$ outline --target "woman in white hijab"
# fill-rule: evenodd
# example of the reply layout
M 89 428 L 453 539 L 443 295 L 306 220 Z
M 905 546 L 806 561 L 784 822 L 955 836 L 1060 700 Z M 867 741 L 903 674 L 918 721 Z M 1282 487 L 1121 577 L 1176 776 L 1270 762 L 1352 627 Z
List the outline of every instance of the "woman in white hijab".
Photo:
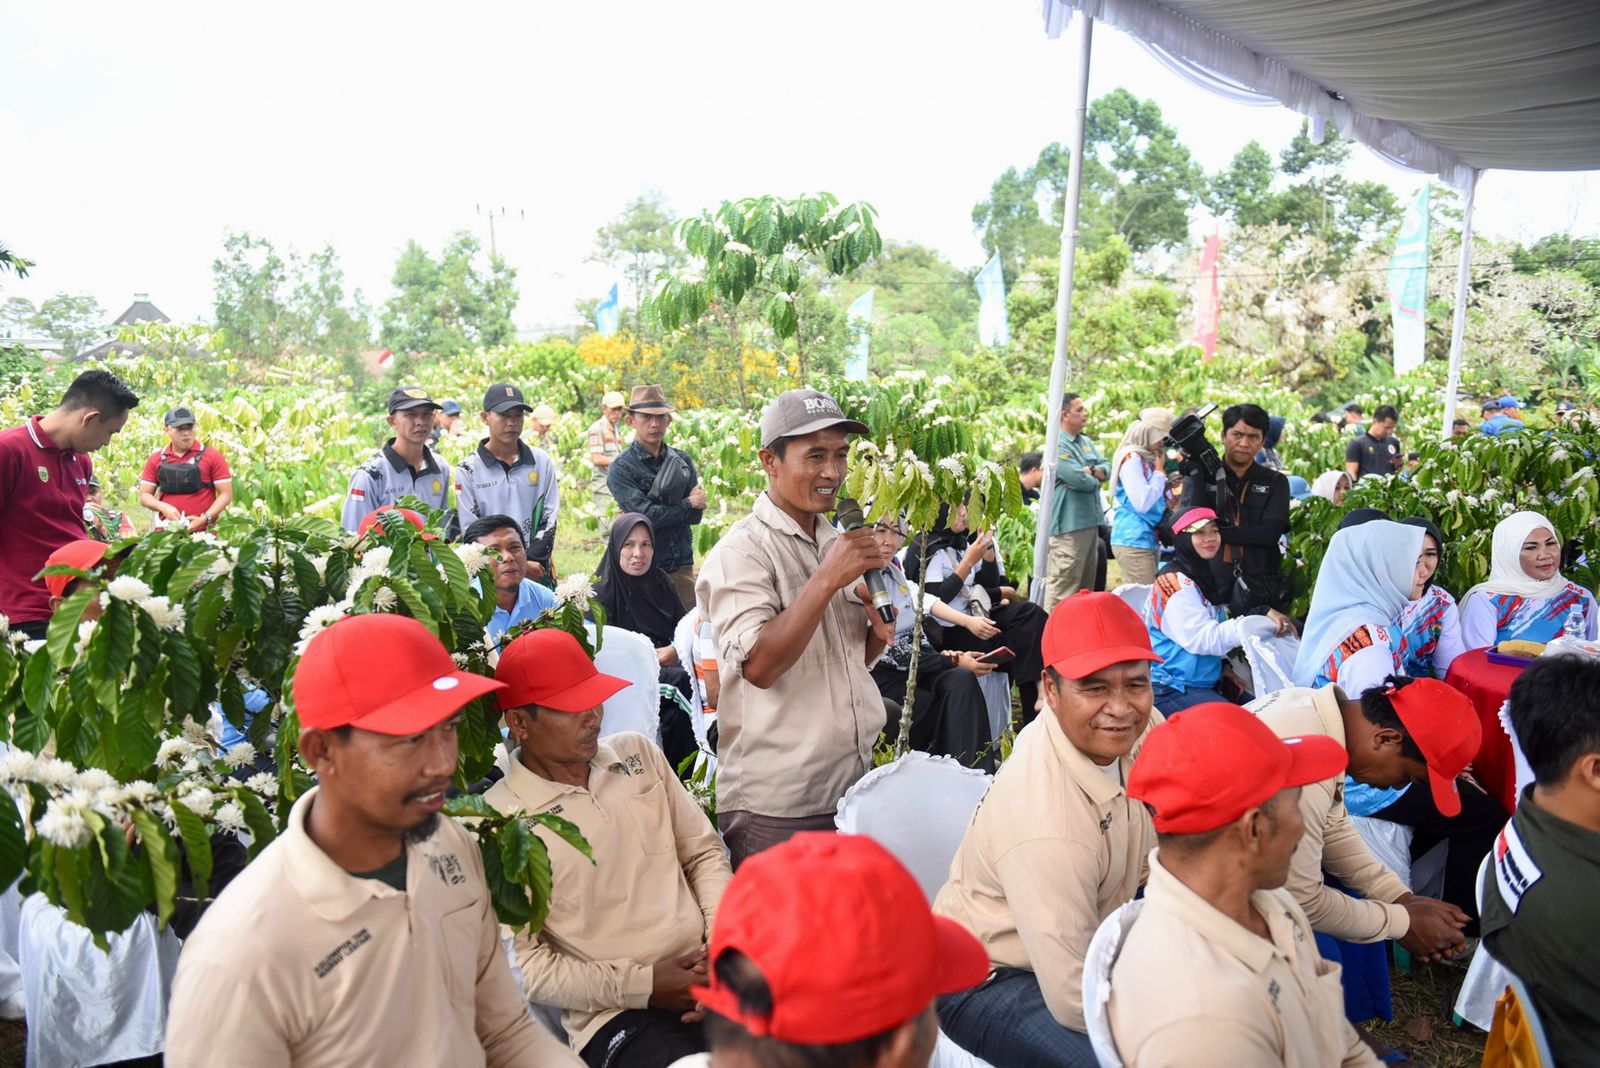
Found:
M 1553 522 L 1536 512 L 1523 511 L 1503 519 L 1494 529 L 1490 577 L 1467 592 L 1461 602 L 1461 628 L 1466 649 L 1491 647 L 1511 638 L 1546 643 L 1560 635 L 1571 613 L 1578 612 L 1583 622 L 1583 634 L 1591 641 L 1596 639 L 1600 616 L 1593 593 L 1566 579 L 1559 571 L 1561 544 Z
M 1407 604 L 1421 595 L 1432 570 L 1423 568 L 1424 530 L 1383 519 L 1335 531 L 1320 565 L 1294 673 L 1296 685 L 1319 688 L 1335 682 L 1354 700 L 1370 689 L 1384 686 L 1387 676 L 1400 674 L 1399 631 L 1394 624 Z
M 1164 518 L 1171 495 L 1163 465 L 1161 442 L 1172 427 L 1173 413 L 1166 408 L 1145 408 L 1129 427 L 1113 456 L 1110 479 L 1115 508 L 1111 528 L 1110 543 L 1125 583 L 1150 584 L 1154 582 L 1159 556 L 1156 529 Z
M 1318 476 L 1311 485 L 1311 493 L 1329 501 L 1336 505 L 1341 504 L 1352 483 L 1349 476 L 1345 471 L 1328 471 Z

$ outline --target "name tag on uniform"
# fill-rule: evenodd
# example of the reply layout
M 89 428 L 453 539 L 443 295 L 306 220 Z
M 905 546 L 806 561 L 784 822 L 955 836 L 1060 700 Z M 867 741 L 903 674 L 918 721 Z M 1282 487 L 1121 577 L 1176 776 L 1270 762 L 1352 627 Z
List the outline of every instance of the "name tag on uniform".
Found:
M 1270 491 L 1271 487 L 1267 485 L 1257 483 L 1251 485 L 1251 492 L 1256 493 L 1267 493 Z
M 1496 882 L 1502 898 L 1513 913 L 1517 912 L 1523 897 L 1542 877 L 1542 871 L 1531 858 L 1512 823 L 1508 823 L 1502 830 L 1496 840 L 1494 848 Z

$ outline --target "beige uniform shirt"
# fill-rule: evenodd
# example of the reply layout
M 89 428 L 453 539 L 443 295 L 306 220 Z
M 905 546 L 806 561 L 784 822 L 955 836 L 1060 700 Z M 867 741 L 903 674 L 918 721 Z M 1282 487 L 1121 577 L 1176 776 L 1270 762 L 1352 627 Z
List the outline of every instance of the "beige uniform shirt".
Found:
M 586 435 L 587 446 L 591 454 L 599 453 L 614 460 L 621 452 L 619 429 L 603 416 L 588 428 Z M 603 492 L 609 495 L 608 466 L 594 466 L 589 486 L 593 492 Z
M 624 732 L 601 741 L 591 764 L 588 788 L 549 781 L 526 769 L 513 749 L 508 774 L 488 791 L 484 798 L 497 810 L 553 813 L 577 825 L 593 850 L 594 864 L 561 838 L 542 829 L 537 831 L 549 847 L 554 888 L 550 915 L 539 935 L 517 934 L 514 949 L 530 1000 L 559 1007 L 574 1049 L 581 1051 L 597 1031 L 622 1010 L 646 1008 L 652 989 L 653 964 L 703 948 L 717 905 L 732 874 L 726 850 L 710 822 L 673 773 L 661 751 L 641 734 Z
M 696 586 L 697 602 L 717 633 L 721 677 L 717 789 L 718 813 L 739 811 L 789 818 L 831 814 L 842 796 L 870 768 L 872 748 L 885 722 L 885 706 L 864 659 L 870 628 L 859 598 L 846 591 L 836 591 L 800 659 L 765 691 L 744 679 L 742 666 L 760 638 L 764 625 L 794 603 L 839 534 L 824 516 L 816 517 L 815 540 L 763 492 L 758 496 L 751 515 L 735 523 L 707 555 Z
M 1306 829 L 1294 853 L 1287 886 L 1317 932 L 1358 943 L 1402 938 L 1409 930 L 1409 915 L 1403 906 L 1391 904 L 1409 891 L 1404 882 L 1375 858 L 1350 821 L 1343 799 L 1344 775 L 1303 787 L 1299 806 Z M 1318 688 L 1288 688 L 1259 699 L 1247 706 L 1280 737 L 1326 735 L 1344 745 L 1346 741 L 1340 705 L 1345 698 L 1338 686 Z M 1324 870 L 1366 899 L 1352 897 L 1324 883 Z
M 950 877 L 937 896 L 933 910 L 967 927 L 985 946 L 992 966 L 1034 970 L 1052 1016 L 1066 1028 L 1085 1031 L 1080 986 L 1084 957 L 1097 926 L 1111 912 L 1134 897 L 1156 837 L 1145 806 L 1126 797 L 1122 787 L 1068 742 L 1055 716 L 1047 710 L 1019 735 L 1011 758 L 1004 763 L 974 815 L 951 866 Z M 1125 782 L 1131 760 L 1119 760 L 1119 782 Z
M 1263 939 L 1212 906 L 1161 866 L 1158 856 L 1152 856 L 1144 903 L 1111 970 L 1108 1014 L 1118 1053 L 1124 1063 L 1145 1068 L 1316 1068 L 1374 1066 L 1380 1063 L 1346 1020 L 1339 966 L 1320 958 L 1308 920 L 1285 889 L 1255 892 L 1251 904 L 1267 925 L 1272 939 Z
M 407 845 L 406 893 L 377 880 L 353 877 L 337 865 L 306 833 L 305 820 L 319 793 L 314 788 L 294 803 L 287 829 L 219 895 L 183 948 L 173 988 L 165 1058 L 169 1068 L 358 1068 L 399 1068 L 404 1065 L 501 1066 L 582 1066 L 580 1061 L 532 1020 L 505 959 L 477 845 L 463 828 L 446 817 L 431 839 Z

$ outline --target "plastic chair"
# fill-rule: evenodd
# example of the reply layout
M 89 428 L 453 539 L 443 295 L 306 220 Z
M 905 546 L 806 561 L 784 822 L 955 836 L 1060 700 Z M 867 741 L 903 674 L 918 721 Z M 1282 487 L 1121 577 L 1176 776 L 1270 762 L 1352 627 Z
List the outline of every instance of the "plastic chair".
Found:
M 1123 600 L 1139 614 L 1142 618 L 1149 599 L 1149 593 L 1151 586 L 1147 584 L 1125 584 L 1113 589 L 1113 594 Z
M 1107 1006 L 1112 993 L 1110 974 L 1127 936 L 1143 908 L 1144 900 L 1133 900 L 1122 905 L 1107 917 L 1097 929 L 1086 952 L 1082 977 L 1082 993 L 1087 1033 L 1101 1068 L 1124 1068 L 1111 1029 Z
M 604 630 L 603 641 L 595 661 L 598 671 L 629 680 L 632 684 L 605 702 L 600 733 L 601 738 L 627 731 L 638 732 L 660 744 L 660 700 L 659 687 L 660 669 L 655 650 L 648 639 L 638 633 L 607 625 Z M 592 639 L 595 625 L 585 623 Z
M 913 751 L 893 762 L 872 770 L 848 790 L 837 806 L 835 825 L 841 832 L 867 835 L 885 847 L 912 872 L 930 902 L 947 880 L 950 866 L 973 814 L 992 778 L 987 774 L 965 766 L 954 758 Z

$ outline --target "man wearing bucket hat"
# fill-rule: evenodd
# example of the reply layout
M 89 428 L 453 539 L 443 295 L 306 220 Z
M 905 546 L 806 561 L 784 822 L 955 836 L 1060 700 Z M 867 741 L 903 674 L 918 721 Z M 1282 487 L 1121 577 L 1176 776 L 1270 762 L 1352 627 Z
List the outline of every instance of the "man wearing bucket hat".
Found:
M 464 531 L 480 518 L 489 515 L 508 515 L 518 520 L 528 559 L 528 577 L 553 587 L 552 558 L 560 507 L 558 470 L 551 456 L 542 448 L 529 446 L 521 440 L 525 417 L 533 410 L 518 386 L 498 382 L 486 390 L 481 417 L 488 432 L 475 451 L 457 464 L 456 492 L 459 528 Z
M 205 1065 L 392 1066 L 407 1064 L 540 1066 L 582 1063 L 531 1020 L 505 959 L 478 848 L 462 827 L 440 815 L 457 760 L 457 726 L 463 706 L 504 684 L 457 669 L 447 650 L 420 622 L 398 615 L 372 614 L 346 617 L 312 638 L 297 667 L 292 690 L 301 728 L 299 748 L 320 784 L 295 801 L 286 828 L 216 900 L 185 945 L 174 983 L 165 1061 L 174 1068 Z
M 368 514 L 385 505 L 394 505 L 402 496 L 413 496 L 438 509 L 447 509 L 451 483 L 451 467 L 428 444 L 432 431 L 434 414 L 440 407 L 422 388 L 414 386 L 401 386 L 392 391 L 387 402 L 387 421 L 395 434 L 351 475 L 341 519 L 342 527 L 349 532 L 355 532 Z
M 1112 911 L 1135 896 L 1155 837 L 1148 812 L 1124 793 L 1134 747 L 1158 713 L 1154 711 L 1150 664 L 1158 661 L 1139 615 L 1115 594 L 1082 591 L 1062 600 L 1052 612 L 1041 640 L 1045 670 L 1041 686 L 1049 709 L 1020 734 L 968 828 L 933 908 L 973 931 L 985 947 L 992 971 L 988 982 L 969 992 L 941 999 L 940 1012 L 944 1033 L 975 1056 L 1008 1068 L 1095 1065 L 1082 1005 L 1083 959 L 1096 928 Z
M 650 518 L 655 530 L 655 565 L 669 574 L 685 608 L 694 603 L 694 551 L 691 527 L 700 522 L 708 501 L 693 460 L 687 452 L 664 443 L 675 412 L 659 384 L 633 386 L 625 417 L 636 438 L 605 469 L 610 493 L 621 513 L 636 512 Z
M 571 1045 L 589 1064 L 609 1068 L 665 1068 L 678 1058 L 707 1049 L 690 986 L 705 979 L 705 947 L 711 923 L 732 871 L 720 838 L 658 748 L 642 734 L 626 732 L 599 739 L 602 703 L 629 683 L 599 672 L 572 634 L 548 628 L 525 634 L 508 645 L 495 669 L 511 745 L 509 772 L 484 797 L 500 812 L 557 813 L 577 826 L 593 849 L 593 862 L 553 833 L 538 828 L 549 849 L 555 889 L 550 916 L 537 935 L 517 934 L 513 950 L 531 1001 L 559 1006 Z
M 852 1068 L 925 1068 L 939 1035 L 933 998 L 981 983 L 988 966 L 981 945 L 958 924 L 932 914 L 913 875 L 880 845 L 863 836 L 808 831 L 751 859 L 730 882 L 711 933 L 709 981 L 694 991 L 707 1012 L 707 1028 L 716 1064 L 725 1068 L 777 1068 L 796 1065 L 837 1065 Z
M 839 798 L 870 768 L 872 749 L 885 722 L 885 705 L 869 671 L 893 636 L 893 630 L 864 599 L 863 575 L 886 562 L 870 527 L 841 532 L 827 521 L 846 473 L 849 434 L 866 432 L 865 425 L 846 416 L 833 398 L 809 388 L 784 392 L 769 405 L 760 421 L 760 457 L 768 482 L 749 515 L 733 525 L 708 555 L 696 588 L 698 603 L 707 613 L 718 639 L 720 676 L 717 812 L 734 864 L 801 831 L 830 829 Z
M 1478 750 L 1481 731 L 1473 704 L 1457 690 L 1437 680 L 1390 678 L 1386 687 L 1370 689 L 1360 700 L 1350 700 L 1338 686 L 1283 689 L 1245 706 L 1281 737 L 1328 736 L 1347 749 L 1349 777 L 1374 788 L 1426 783 L 1438 811 L 1447 818 L 1458 815 L 1462 806 L 1456 780 Z M 1373 855 L 1349 819 L 1344 800 L 1345 776 L 1335 775 L 1304 786 L 1298 803 L 1306 831 L 1296 850 L 1286 885 L 1318 933 L 1362 944 L 1394 938 L 1420 958 L 1448 957 L 1461 945 L 1468 916 L 1453 904 L 1416 895 Z M 1362 897 L 1352 897 L 1324 882 L 1324 871 Z
M 1227 702 L 1197 705 L 1151 730 L 1129 775 L 1127 794 L 1150 808 L 1159 844 L 1152 859 L 1143 903 L 1110 967 L 1107 1014 L 1118 1059 L 1145 1068 L 1274 1064 L 1295 1068 L 1370 1066 L 1380 1063 L 1345 1018 L 1337 967 L 1316 952 L 1310 922 L 1283 886 L 1302 827 L 1297 798 L 1303 786 L 1341 774 L 1347 758 L 1343 747 L 1325 734 L 1281 739 L 1247 711 Z
M 619 424 L 626 404 L 625 398 L 619 391 L 609 391 L 601 398 L 602 414 L 587 430 L 586 437 L 589 460 L 594 469 L 590 482 L 591 493 L 598 513 L 602 520 L 606 520 L 615 504 L 607 479 L 609 468 L 621 452 Z

